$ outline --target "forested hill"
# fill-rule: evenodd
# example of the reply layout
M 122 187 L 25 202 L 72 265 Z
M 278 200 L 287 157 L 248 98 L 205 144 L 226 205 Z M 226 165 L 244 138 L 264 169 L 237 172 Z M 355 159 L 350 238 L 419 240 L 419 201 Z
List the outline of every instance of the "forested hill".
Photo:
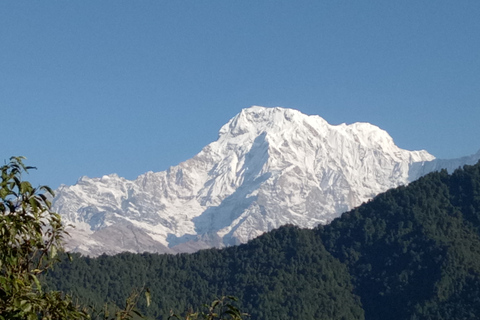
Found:
M 132 288 L 146 285 L 152 291 L 153 305 L 145 311 L 157 319 L 166 319 L 171 309 L 178 311 L 210 301 L 213 297 L 225 294 L 238 296 L 241 310 L 251 314 L 251 319 L 266 320 L 295 319 L 476 319 L 480 311 L 480 163 L 474 166 L 466 166 L 450 175 L 445 171 L 430 174 L 404 187 L 388 191 L 356 209 L 344 214 L 329 225 L 310 230 L 287 226 L 273 231 L 242 245 L 221 250 L 211 249 L 192 254 L 170 255 L 145 254 L 138 255 L 126 253 L 114 256 L 102 256 L 95 259 L 75 256 L 73 262 L 63 261 L 46 279 L 51 287 L 71 292 L 87 302 L 96 303 L 111 300 L 121 304 Z

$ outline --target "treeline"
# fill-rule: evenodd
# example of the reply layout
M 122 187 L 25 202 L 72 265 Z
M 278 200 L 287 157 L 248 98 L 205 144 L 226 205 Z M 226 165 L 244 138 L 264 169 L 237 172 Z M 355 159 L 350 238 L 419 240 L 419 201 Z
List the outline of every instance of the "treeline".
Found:
M 268 233 L 243 245 L 221 249 L 204 250 L 193 254 L 168 255 L 128 253 L 91 258 L 74 255 L 72 263 L 66 259 L 49 274 L 46 281 L 52 288 L 72 293 L 86 303 L 99 304 L 109 300 L 121 305 L 133 288 L 145 285 L 152 293 L 152 306 L 142 309 L 153 318 L 166 320 L 171 311 L 187 310 L 226 293 L 240 298 L 239 308 L 257 320 L 307 319 L 476 319 L 480 311 L 480 163 L 474 166 L 466 166 L 450 175 L 445 171 L 430 174 L 407 186 L 391 190 L 356 209 L 344 214 L 329 225 L 310 230 L 286 226 Z

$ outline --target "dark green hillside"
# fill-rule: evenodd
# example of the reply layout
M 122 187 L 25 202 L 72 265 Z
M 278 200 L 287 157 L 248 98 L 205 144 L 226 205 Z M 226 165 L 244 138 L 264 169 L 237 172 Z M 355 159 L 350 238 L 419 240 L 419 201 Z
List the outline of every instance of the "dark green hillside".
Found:
M 217 296 L 228 294 L 235 295 L 241 302 L 240 309 L 251 314 L 251 319 L 279 320 L 284 319 L 363 319 L 363 312 L 359 303 L 359 299 L 352 294 L 353 287 L 346 267 L 328 253 L 312 230 L 303 230 L 289 226 L 270 232 L 246 244 L 221 250 L 206 250 L 193 254 L 169 255 L 147 254 L 136 255 L 127 253 L 114 256 L 102 256 L 95 259 L 75 257 L 73 262 L 63 261 L 49 276 L 48 283 L 53 287 L 72 293 L 88 303 L 102 302 L 107 299 L 122 304 L 132 288 L 145 285 L 151 289 L 154 305 L 144 311 L 151 315 L 165 320 L 172 310 L 179 311 L 186 310 L 194 306 L 199 306 Z
M 430 174 L 407 186 L 388 191 L 371 201 L 333 221 L 330 225 L 311 230 L 304 230 L 289 226 L 275 230 L 243 245 L 222 250 L 207 250 L 188 255 L 124 254 L 111 257 L 103 256 L 95 259 L 76 257 L 72 263 L 65 261 L 47 277 L 53 287 L 71 292 L 84 299 L 94 302 L 109 300 L 121 303 L 133 287 L 145 285 L 152 289 L 154 300 L 149 314 L 165 319 L 170 309 L 181 310 L 209 301 L 215 296 L 230 294 L 240 298 L 242 311 L 249 312 L 254 319 L 476 319 L 480 311 L 480 163 L 448 175 L 445 171 Z
M 480 164 L 456 171 L 451 177 L 444 171 L 426 176 L 406 187 L 401 187 L 378 196 L 373 201 L 345 214 L 330 225 L 319 229 L 318 234 L 323 240 L 328 251 L 347 265 L 354 279 L 355 293 L 360 296 L 365 312 L 366 319 L 477 319 L 476 314 L 480 314 L 480 241 L 479 237 L 480 189 Z

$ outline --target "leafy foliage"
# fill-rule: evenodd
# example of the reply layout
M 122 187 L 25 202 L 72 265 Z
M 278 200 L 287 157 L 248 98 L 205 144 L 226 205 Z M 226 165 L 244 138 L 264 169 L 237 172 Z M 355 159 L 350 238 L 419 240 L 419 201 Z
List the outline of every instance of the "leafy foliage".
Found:
M 195 312 L 191 310 L 186 313 L 184 317 L 180 317 L 176 314 L 172 314 L 168 319 L 201 320 L 199 319 L 208 320 L 242 320 L 244 316 L 248 316 L 248 314 L 240 312 L 239 309 L 229 302 L 238 300 L 232 296 L 224 296 L 219 299 L 215 299 L 210 305 L 205 305 L 204 307 L 207 311 L 197 311 Z
M 44 292 L 37 276 L 46 272 L 57 259 L 57 252 L 61 249 L 61 245 L 65 232 L 59 215 L 51 211 L 48 196 L 53 196 L 52 190 L 45 186 L 34 188 L 29 182 L 21 180 L 21 174 L 33 168 L 24 165 L 21 157 L 12 157 L 9 163 L 1 167 L 0 200 L 0 319 L 36 319 L 40 317 L 44 319 L 79 319 L 88 317 L 69 297 L 57 292 Z

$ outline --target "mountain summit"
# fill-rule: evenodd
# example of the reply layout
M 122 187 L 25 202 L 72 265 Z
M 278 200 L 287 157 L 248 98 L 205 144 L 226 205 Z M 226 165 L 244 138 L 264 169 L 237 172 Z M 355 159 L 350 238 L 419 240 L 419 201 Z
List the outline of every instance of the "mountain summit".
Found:
M 192 252 L 202 248 L 227 246 L 245 242 L 282 225 L 289 224 L 310 228 L 318 224 L 325 224 L 346 211 L 391 188 L 408 183 L 431 171 L 446 168 L 452 169 L 465 164 L 472 164 L 480 158 L 480 154 L 459 159 L 438 161 L 426 151 L 409 151 L 398 148 L 386 131 L 367 123 L 331 125 L 319 116 L 308 116 L 296 110 L 280 108 L 267 108 L 255 106 L 243 110 L 220 129 L 218 140 L 209 144 L 194 157 L 162 172 L 147 172 L 132 181 L 113 175 L 96 178 L 81 177 L 74 186 L 60 186 L 53 202 L 54 208 L 66 222 L 75 226 L 70 232 L 72 237 L 67 244 L 67 249 L 90 255 L 119 253 L 123 251 L 142 252 Z

